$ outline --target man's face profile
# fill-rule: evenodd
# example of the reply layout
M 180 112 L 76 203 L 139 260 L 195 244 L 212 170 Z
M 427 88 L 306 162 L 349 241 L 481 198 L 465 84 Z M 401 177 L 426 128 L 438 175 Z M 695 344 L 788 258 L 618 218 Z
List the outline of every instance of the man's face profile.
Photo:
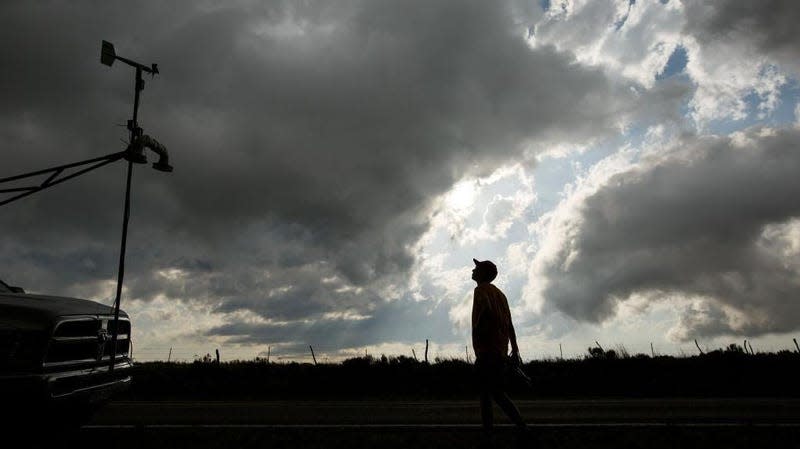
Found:
M 490 282 L 496 277 L 497 273 L 496 267 L 492 262 L 488 261 L 480 261 L 473 259 L 475 266 L 472 271 L 472 279 L 479 283 L 486 282 Z
M 485 281 L 489 277 L 486 268 L 480 265 L 476 265 L 473 269 L 471 279 L 479 283 Z

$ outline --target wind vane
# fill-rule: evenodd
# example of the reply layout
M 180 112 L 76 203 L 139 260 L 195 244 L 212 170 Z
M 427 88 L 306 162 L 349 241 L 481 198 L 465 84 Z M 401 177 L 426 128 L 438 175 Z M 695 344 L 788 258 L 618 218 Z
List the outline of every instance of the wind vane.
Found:
M 145 83 L 142 77 L 142 72 L 147 72 L 153 77 L 159 73 L 157 64 L 153 64 L 149 67 L 126 58 L 116 55 L 114 45 L 104 39 L 101 50 L 101 63 L 111 67 L 116 59 L 136 68 L 135 83 L 135 91 L 133 113 L 132 119 L 128 120 L 127 127 L 130 133 L 130 143 L 125 157 L 129 162 L 138 163 L 146 163 L 146 158 L 142 152 L 145 147 L 149 148 L 160 156 L 159 161 L 152 164 L 154 169 L 165 172 L 171 172 L 174 168 L 169 165 L 167 153 L 165 147 L 149 136 L 143 134 L 143 130 L 138 124 L 138 112 L 140 93 L 144 88 Z
M 133 164 L 143 164 L 148 162 L 143 149 L 148 148 L 159 156 L 159 160 L 151 165 L 154 169 L 164 172 L 172 172 L 173 168 L 169 163 L 169 157 L 166 148 L 152 137 L 144 134 L 138 123 L 138 112 L 140 93 L 144 88 L 143 71 L 153 76 L 159 73 L 157 65 L 152 63 L 149 67 L 116 54 L 113 44 L 104 40 L 101 49 L 101 63 L 110 67 L 117 60 L 136 68 L 133 114 L 132 119 L 127 121 L 127 128 L 129 132 L 129 142 L 126 150 L 99 157 L 0 179 L 0 185 L 30 178 L 48 176 L 38 185 L 4 188 L 0 188 L 0 194 L 12 194 L 7 198 L 0 201 L 0 206 L 2 206 L 119 160 L 124 159 L 128 161 L 124 210 L 117 285 L 114 306 L 114 322 L 112 332 L 112 348 L 109 369 L 113 370 L 115 364 L 119 311 L 123 281 L 128 226 L 130 214 L 130 198 L 132 171 Z M 65 170 L 78 169 L 66 175 Z
M 159 73 L 157 64 L 153 64 L 149 67 L 121 56 L 117 56 L 113 44 L 104 40 L 101 49 L 101 63 L 111 67 L 116 59 L 136 68 L 133 115 L 131 120 L 128 120 L 127 127 L 130 134 L 130 142 L 125 157 L 131 163 L 146 163 L 146 158 L 142 152 L 145 147 L 149 148 L 160 156 L 159 161 L 152 164 L 154 169 L 165 172 L 171 172 L 174 168 L 168 164 L 168 156 L 165 147 L 149 136 L 143 134 L 143 130 L 138 124 L 138 112 L 140 93 L 144 88 L 145 83 L 142 77 L 142 72 L 150 73 L 152 77 Z

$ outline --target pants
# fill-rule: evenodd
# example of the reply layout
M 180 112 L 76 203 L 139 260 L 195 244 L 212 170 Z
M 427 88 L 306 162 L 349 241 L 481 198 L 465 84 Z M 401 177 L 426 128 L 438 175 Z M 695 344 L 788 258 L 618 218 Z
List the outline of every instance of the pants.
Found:
M 500 355 L 479 355 L 476 359 L 475 365 L 479 390 L 480 392 L 481 414 L 484 431 L 491 431 L 493 427 L 493 417 L 492 398 L 514 424 L 521 428 L 526 426 L 517 408 L 506 394 L 503 380 L 505 357 Z

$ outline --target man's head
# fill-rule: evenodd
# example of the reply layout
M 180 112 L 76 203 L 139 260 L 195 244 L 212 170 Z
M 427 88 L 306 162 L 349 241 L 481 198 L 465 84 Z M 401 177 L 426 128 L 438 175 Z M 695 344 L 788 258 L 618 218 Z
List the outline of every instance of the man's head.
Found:
M 487 260 L 485 261 L 480 261 L 473 259 L 475 266 L 472 272 L 472 279 L 479 283 L 491 282 L 495 279 L 498 273 L 496 265 L 492 262 Z

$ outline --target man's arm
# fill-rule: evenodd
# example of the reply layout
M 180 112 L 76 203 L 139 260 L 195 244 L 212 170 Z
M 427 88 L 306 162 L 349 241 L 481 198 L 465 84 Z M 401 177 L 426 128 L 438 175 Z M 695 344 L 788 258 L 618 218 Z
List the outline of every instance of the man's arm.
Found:
M 509 323 L 510 327 L 509 329 L 510 341 L 512 349 L 512 354 L 519 354 L 519 349 L 517 343 L 514 327 L 509 314 Z
M 503 300 L 505 304 L 505 310 L 507 314 L 507 318 L 509 327 L 509 338 L 512 350 L 512 354 L 519 354 L 519 350 L 518 346 L 514 327 L 508 304 L 507 298 L 503 294 Z

